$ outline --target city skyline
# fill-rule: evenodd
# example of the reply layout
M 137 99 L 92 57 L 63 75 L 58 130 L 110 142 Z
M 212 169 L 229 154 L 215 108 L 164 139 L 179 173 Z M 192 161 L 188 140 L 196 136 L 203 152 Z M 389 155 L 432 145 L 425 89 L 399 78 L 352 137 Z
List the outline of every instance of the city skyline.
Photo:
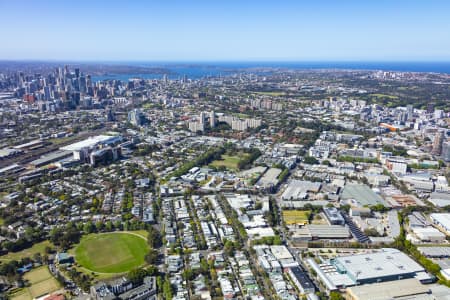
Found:
M 313 3 L 287 1 L 280 5 L 263 1 L 211 3 L 205 1 L 160 3 L 105 1 L 88 2 L 83 0 L 75 3 L 48 1 L 23 1 L 19 3 L 8 1 L 0 1 L 0 23 L 4 29 L 3 44 L 0 53 L 0 60 L 59 60 L 82 61 L 273 61 L 450 61 L 450 40 L 445 38 L 450 28 L 450 22 L 447 17 L 450 4 L 444 1 L 421 2 L 417 1 L 378 1 L 374 3 L 320 1 Z

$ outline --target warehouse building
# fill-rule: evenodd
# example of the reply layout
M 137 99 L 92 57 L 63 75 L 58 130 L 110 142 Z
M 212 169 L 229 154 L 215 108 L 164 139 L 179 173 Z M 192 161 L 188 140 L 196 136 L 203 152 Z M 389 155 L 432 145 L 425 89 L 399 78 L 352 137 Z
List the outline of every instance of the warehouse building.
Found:
M 283 200 L 299 200 L 306 199 L 308 196 L 308 192 L 316 193 L 320 190 L 321 186 L 321 184 L 322 183 L 299 180 L 293 180 L 289 182 L 288 186 L 284 192 L 281 196 Z
M 400 280 L 403 279 L 414 278 L 422 283 L 431 283 L 436 279 L 428 274 L 425 269 L 413 260 L 407 255 L 397 249 L 385 248 L 377 252 L 338 257 L 330 260 L 326 263 L 318 264 L 312 259 L 306 260 L 310 266 L 317 274 L 319 278 L 329 292 L 341 288 L 358 285 Z
M 421 228 L 417 227 L 413 228 L 412 231 L 417 238 L 422 242 L 431 242 L 440 243 L 444 241 L 446 237 L 445 234 L 444 234 L 435 228 L 430 226 L 429 226 Z
M 346 289 L 346 299 L 351 300 L 364 300 L 368 299 L 375 300 L 387 300 L 408 297 L 407 299 L 416 299 L 415 297 L 420 295 L 426 297 L 429 293 L 429 287 L 422 285 L 417 279 L 411 278 L 407 279 L 380 283 L 350 287 Z M 428 297 L 423 299 L 429 299 Z
M 62 160 L 71 156 L 72 156 L 72 152 L 70 151 L 60 150 L 42 156 L 38 159 L 34 160 L 29 163 L 29 166 L 33 168 L 37 168 L 48 165 L 48 164 Z
M 445 234 L 450 234 L 450 213 L 434 213 L 430 215 L 430 217 L 434 224 L 438 225 L 443 230 L 447 233 Z
M 341 197 L 344 202 L 348 203 L 353 206 L 365 207 L 369 206 L 373 206 L 378 204 L 382 204 L 383 206 L 388 207 L 389 206 L 385 200 L 379 195 L 374 192 L 369 186 L 361 184 L 349 184 L 344 187 Z

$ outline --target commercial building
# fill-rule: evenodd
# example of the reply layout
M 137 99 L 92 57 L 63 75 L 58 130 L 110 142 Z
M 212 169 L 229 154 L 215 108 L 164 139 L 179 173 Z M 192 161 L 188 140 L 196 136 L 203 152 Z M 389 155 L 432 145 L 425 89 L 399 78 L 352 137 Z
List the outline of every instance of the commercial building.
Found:
M 331 225 L 345 225 L 345 221 L 340 212 L 334 207 L 324 207 L 323 210 L 326 217 L 328 221 Z
M 122 142 L 122 137 L 119 135 L 98 135 L 100 136 L 95 136 L 76 143 L 65 146 L 59 149 L 66 151 L 73 151 L 73 158 L 82 162 L 87 162 L 91 163 L 96 160 L 96 157 L 101 157 L 106 154 L 110 152 L 113 156 L 120 155 L 120 148 L 113 146 Z M 101 150 L 104 149 L 109 149 L 109 152 L 107 151 L 96 152 L 97 150 Z M 94 153 L 93 157 L 90 156 Z

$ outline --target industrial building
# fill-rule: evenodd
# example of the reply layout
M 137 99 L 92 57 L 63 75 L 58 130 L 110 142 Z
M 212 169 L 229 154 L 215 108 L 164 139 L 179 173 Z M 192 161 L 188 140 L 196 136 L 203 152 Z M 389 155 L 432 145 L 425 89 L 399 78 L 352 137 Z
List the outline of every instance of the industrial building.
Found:
M 350 239 L 351 235 L 348 227 L 339 225 L 315 225 L 311 224 L 297 229 L 291 229 L 292 233 L 291 239 L 295 242 L 302 242 L 321 239 L 331 240 L 343 240 Z
M 446 235 L 441 232 L 435 228 L 430 226 L 429 226 L 421 228 L 422 227 L 413 227 L 412 231 L 416 237 L 421 241 L 419 242 L 431 242 L 440 243 L 444 241 L 445 241 Z
M 271 190 L 278 184 L 278 177 L 282 171 L 281 169 L 275 168 L 270 168 L 258 181 L 256 184 L 256 187 L 264 189 Z
M 400 280 L 410 278 L 414 278 L 422 283 L 429 283 L 434 281 L 434 277 L 428 274 L 425 269 L 404 253 L 396 249 L 388 248 L 384 248 L 377 252 L 338 257 L 330 260 L 326 263 L 318 264 L 312 259 L 306 260 L 310 266 L 316 273 L 329 292 L 341 288 L 358 285 Z
M 365 207 L 363 206 L 373 206 L 378 204 L 382 204 L 382 205 L 387 207 L 389 206 L 383 198 L 379 195 L 374 192 L 369 186 L 362 184 L 347 184 L 344 188 L 340 198 L 353 206 Z
M 450 213 L 434 213 L 430 215 L 430 219 L 432 220 L 434 224 L 438 225 L 441 229 L 445 231 L 446 234 L 450 234 Z
M 410 278 L 401 280 L 365 285 L 350 287 L 346 289 L 346 299 L 351 300 L 367 300 L 365 299 L 377 300 L 404 299 L 403 297 L 409 297 L 405 299 L 417 299 L 414 296 L 428 296 L 429 292 L 429 288 L 426 286 L 421 284 L 417 279 Z M 435 299 L 433 298 L 419 298 L 422 299 Z
M 322 183 L 299 180 L 292 180 L 284 192 L 281 196 L 283 200 L 297 200 L 306 199 L 308 195 L 307 192 L 311 192 L 316 193 L 320 190 L 321 186 L 321 184 Z
M 72 151 L 58 150 L 60 151 L 53 152 L 42 156 L 38 159 L 34 160 L 29 163 L 29 166 L 33 168 L 38 168 L 49 164 L 55 162 L 62 160 L 72 155 Z

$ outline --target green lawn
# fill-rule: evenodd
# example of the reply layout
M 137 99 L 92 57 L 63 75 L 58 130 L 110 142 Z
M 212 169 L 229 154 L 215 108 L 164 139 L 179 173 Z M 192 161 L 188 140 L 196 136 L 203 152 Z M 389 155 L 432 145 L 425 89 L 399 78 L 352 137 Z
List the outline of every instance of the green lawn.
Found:
M 210 165 L 216 167 L 224 166 L 225 167 L 228 169 L 234 170 L 238 170 L 238 164 L 239 162 L 242 158 L 242 156 L 234 155 L 233 156 L 227 155 L 222 155 L 221 158 L 221 160 L 217 160 L 213 161 Z M 243 154 L 246 155 L 248 154 Z
M 116 233 L 92 234 L 85 236 L 81 239 L 80 243 L 75 249 L 75 256 L 76 262 L 86 269 L 100 273 L 123 273 L 144 264 L 144 258 L 149 249 L 145 238 L 138 234 L 127 233 L 123 232 Z
M 46 254 L 45 253 L 45 249 L 47 246 L 52 247 L 54 246 L 50 243 L 51 242 L 47 240 L 42 242 L 35 244 L 31 247 L 17 252 L 9 252 L 8 254 L 0 256 L 0 261 L 20 260 L 21 259 L 27 257 L 32 258 L 34 254 L 39 253 L 42 255 Z

